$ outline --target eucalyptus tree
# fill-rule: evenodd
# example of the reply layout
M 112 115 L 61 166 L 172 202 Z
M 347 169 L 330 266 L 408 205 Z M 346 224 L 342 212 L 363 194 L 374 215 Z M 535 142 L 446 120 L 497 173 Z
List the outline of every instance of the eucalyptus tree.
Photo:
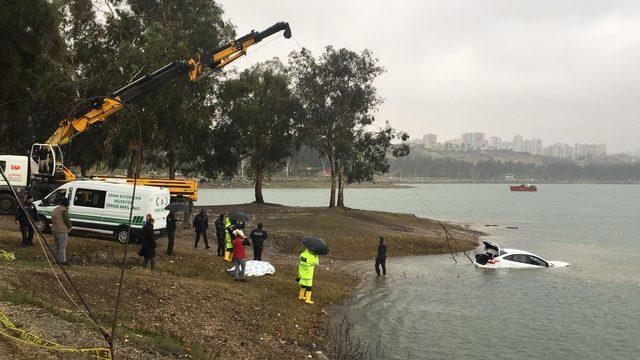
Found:
M 328 46 L 322 54 L 316 59 L 307 48 L 291 54 L 289 60 L 291 72 L 294 74 L 296 95 L 300 98 L 305 112 L 305 128 L 309 145 L 317 150 L 328 159 L 331 176 L 331 188 L 329 206 L 336 206 L 336 194 L 344 187 L 345 173 L 345 164 L 359 133 L 363 132 L 365 127 L 373 123 L 375 110 L 382 101 L 373 82 L 384 70 L 369 50 L 365 50 L 359 53 L 344 48 L 338 49 Z M 343 204 L 342 199 L 339 205 Z
M 215 128 L 220 132 L 226 134 L 227 140 L 226 147 L 239 157 L 240 162 L 246 158 L 255 180 L 255 201 L 259 204 L 264 203 L 262 188 L 263 182 L 269 170 L 279 165 L 284 165 L 287 158 L 294 154 L 299 145 L 299 138 L 302 129 L 301 108 L 290 87 L 291 80 L 285 68 L 278 60 L 274 59 L 254 66 L 242 72 L 235 78 L 229 79 L 222 84 L 217 98 L 221 117 Z

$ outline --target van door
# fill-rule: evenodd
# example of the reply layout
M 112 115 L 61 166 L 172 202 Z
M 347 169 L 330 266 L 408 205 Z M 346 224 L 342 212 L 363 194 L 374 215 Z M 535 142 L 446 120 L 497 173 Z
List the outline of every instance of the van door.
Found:
M 111 233 L 115 227 L 106 220 L 104 214 L 106 196 L 107 192 L 104 190 L 78 187 L 75 191 L 70 212 L 70 216 L 73 226 L 82 229 L 104 233 Z

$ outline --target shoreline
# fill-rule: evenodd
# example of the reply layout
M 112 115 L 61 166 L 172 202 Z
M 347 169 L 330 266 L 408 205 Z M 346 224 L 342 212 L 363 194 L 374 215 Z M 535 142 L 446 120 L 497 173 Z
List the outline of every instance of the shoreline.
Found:
M 220 210 L 243 211 L 252 217 L 251 227 L 261 220 L 270 234 L 263 257 L 277 268 L 275 275 L 251 279 L 240 287 L 223 271 L 230 266 L 210 252 L 193 248 L 192 231 L 180 226 L 176 234 L 176 257 L 168 257 L 163 254 L 166 239 L 159 240 L 158 273 L 152 274 L 140 269 L 141 259 L 134 255 L 139 245 L 133 245 L 128 257 L 122 319 L 122 335 L 128 335 L 129 342 L 123 345 L 131 348 L 132 354 L 151 351 L 161 355 L 153 358 L 174 358 L 180 355 L 199 353 L 222 359 L 242 357 L 270 357 L 301 358 L 320 350 L 325 351 L 328 322 L 335 308 L 347 302 L 358 283 L 357 276 L 345 269 L 359 262 L 372 261 L 377 243 L 375 235 L 384 234 L 390 247 L 389 258 L 447 252 L 435 222 L 411 215 L 349 209 L 337 209 L 247 204 L 208 206 L 211 241 L 214 213 Z M 50 274 L 39 249 L 18 247 L 19 235 L 12 218 L 0 217 L 1 238 L 0 248 L 15 252 L 17 259 L 0 267 L 0 301 L 28 328 L 33 306 L 55 316 L 50 326 L 37 319 L 30 320 L 48 329 L 32 328 L 28 330 L 55 335 L 66 319 L 82 322 L 78 314 L 58 296 L 59 289 L 51 284 Z M 68 268 L 73 278 L 81 281 L 90 304 L 96 306 L 99 319 L 107 318 L 112 304 L 112 285 L 106 286 L 104 280 L 116 277 L 122 245 L 92 236 L 71 238 L 68 251 L 71 264 Z M 331 248 L 330 255 L 321 258 L 314 284 L 314 305 L 308 306 L 297 300 L 297 286 L 294 282 L 297 266 L 297 255 L 302 248 L 298 240 L 305 233 L 313 233 L 325 239 Z M 448 223 L 450 231 L 464 238 L 464 247 L 474 248 L 484 234 L 457 224 Z M 215 350 L 233 346 L 233 354 Z M 5 340 L 0 339 L 0 349 L 11 345 Z M 233 314 L 218 311 L 227 308 L 236 309 Z M 146 359 L 144 355 L 135 355 L 133 359 Z M 48 352 L 49 357 L 56 358 L 56 353 Z M 69 339 L 53 338 L 63 343 Z

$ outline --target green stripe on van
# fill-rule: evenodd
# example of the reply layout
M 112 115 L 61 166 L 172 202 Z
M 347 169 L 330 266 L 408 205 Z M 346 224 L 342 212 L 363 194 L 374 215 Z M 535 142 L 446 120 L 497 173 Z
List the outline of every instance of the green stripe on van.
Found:
M 130 219 L 126 218 L 121 218 L 105 217 L 89 215 L 76 214 L 70 213 L 70 219 L 83 220 L 88 220 L 107 223 L 111 223 L 121 225 L 127 225 Z M 134 216 L 132 219 L 132 225 L 140 225 L 144 222 L 144 217 L 140 216 Z M 52 211 L 43 211 L 39 210 L 38 212 L 48 217 L 51 217 Z

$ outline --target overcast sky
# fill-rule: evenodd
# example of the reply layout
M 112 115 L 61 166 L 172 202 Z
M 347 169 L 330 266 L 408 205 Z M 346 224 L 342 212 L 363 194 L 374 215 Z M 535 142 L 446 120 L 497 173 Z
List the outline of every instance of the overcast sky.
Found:
M 440 141 L 458 137 L 463 132 L 477 131 L 511 140 L 516 133 L 528 138 L 541 138 L 545 147 L 556 142 L 577 143 L 606 143 L 609 152 L 638 151 L 640 145 L 640 1 L 519 1 L 515 0 L 493 1 L 326 1 L 277 0 L 269 1 L 226 0 L 221 2 L 227 17 L 236 25 L 238 34 L 242 35 L 253 29 L 261 30 L 278 21 L 290 22 L 294 39 L 318 56 L 327 44 L 357 50 L 370 49 L 388 71 L 377 80 L 377 87 L 385 100 L 377 115 L 379 120 L 389 120 L 394 127 L 408 131 L 414 139 L 428 133 L 436 133 Z M 300 49 L 296 41 L 280 38 L 263 46 L 269 39 L 255 46 L 255 52 L 239 61 L 239 69 L 276 55 L 285 60 L 290 51 Z

